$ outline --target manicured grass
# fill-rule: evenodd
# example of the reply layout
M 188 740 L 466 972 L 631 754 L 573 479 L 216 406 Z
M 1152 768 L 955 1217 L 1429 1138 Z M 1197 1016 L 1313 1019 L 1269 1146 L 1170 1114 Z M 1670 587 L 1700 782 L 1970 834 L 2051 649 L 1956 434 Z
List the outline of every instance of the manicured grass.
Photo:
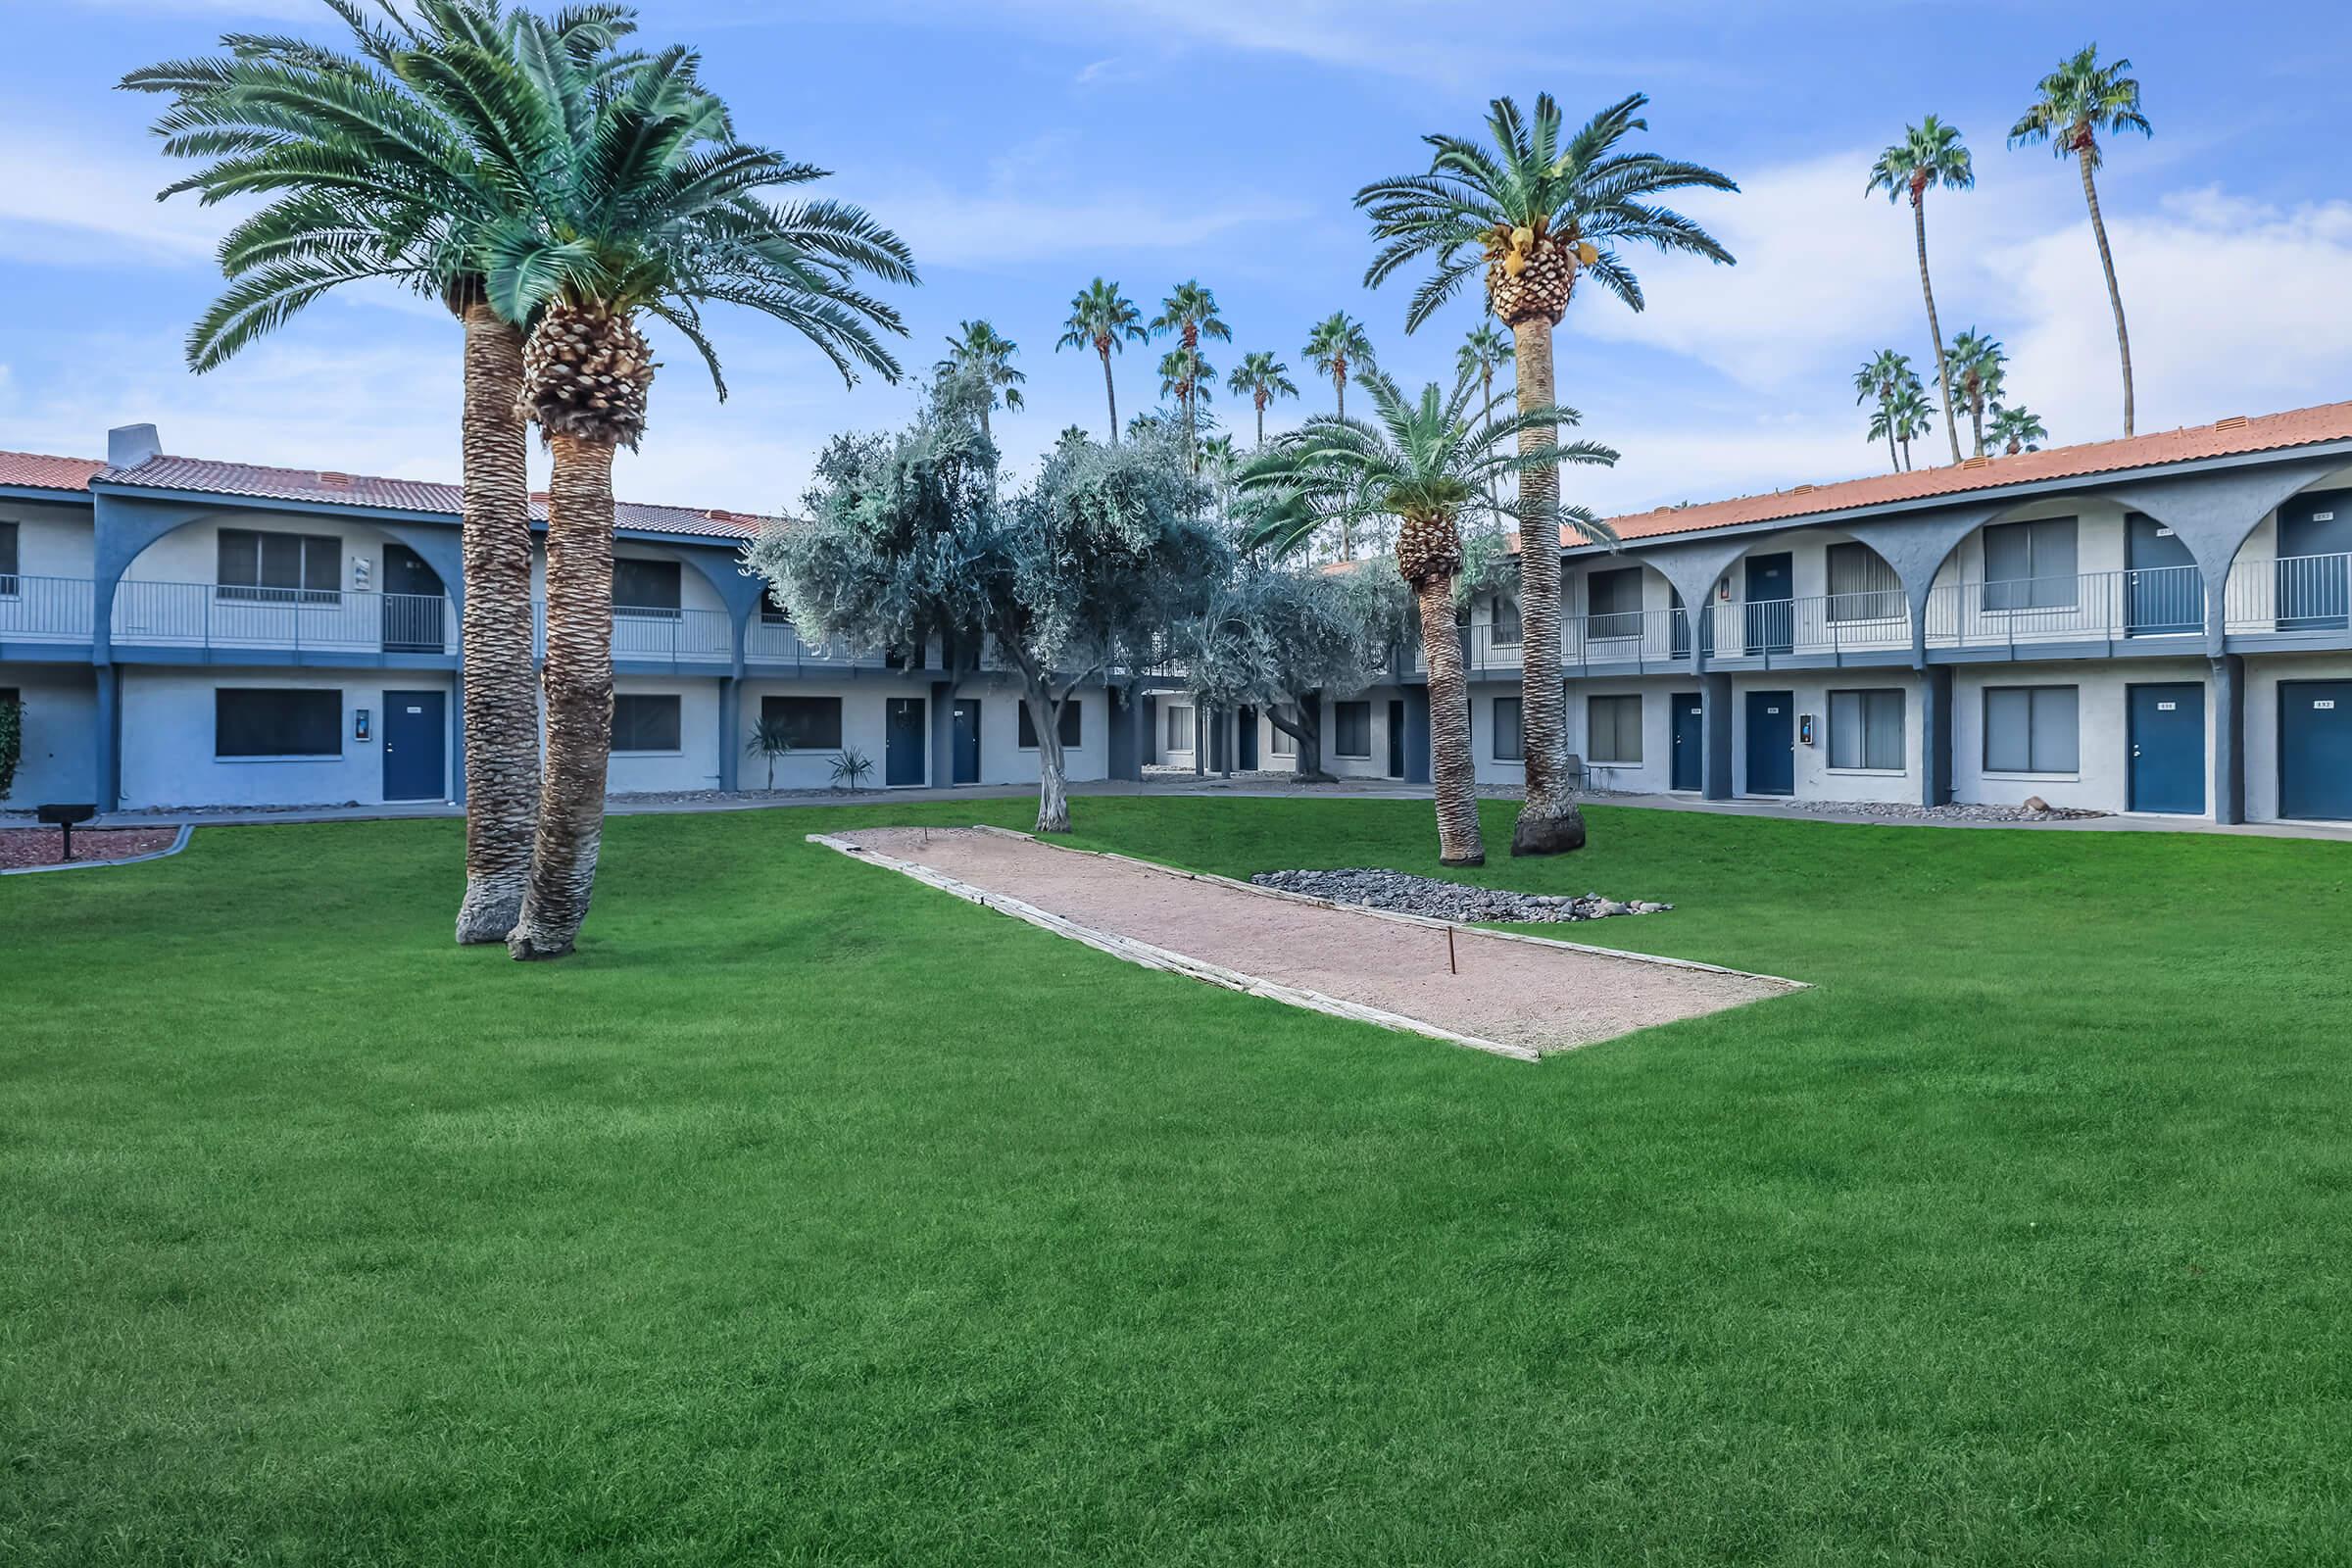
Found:
M 583 952 L 548 967 L 448 946 L 460 828 L 447 822 L 204 830 L 176 859 L 0 883 L 0 1561 L 16 1563 L 1421 1562 L 2186 1564 L 2346 1561 L 2352 1512 L 2352 846 L 2240 839 L 1873 828 L 1595 809 L 1592 851 L 1476 874 L 1510 886 L 1672 900 L 1679 911 L 1576 934 L 1810 980 L 1816 990 L 1524 1067 L 1144 972 L 801 842 L 811 829 L 895 820 L 1023 822 L 1009 802 L 615 819 Z M 1430 864 L 1428 808 L 1403 803 L 1080 800 L 1081 841 L 1233 873 L 1283 864 Z

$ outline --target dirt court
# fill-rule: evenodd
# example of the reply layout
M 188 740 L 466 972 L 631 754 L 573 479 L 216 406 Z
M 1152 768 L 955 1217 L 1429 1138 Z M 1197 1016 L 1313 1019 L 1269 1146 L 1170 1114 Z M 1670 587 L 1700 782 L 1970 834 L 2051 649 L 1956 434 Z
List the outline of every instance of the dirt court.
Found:
M 1516 1055 L 1571 1050 L 1643 1027 L 1697 1016 L 1802 989 L 1795 981 L 1451 926 L 1454 972 L 1448 972 L 1448 927 L 1434 922 L 1311 902 L 1217 878 L 1206 878 L 982 829 L 861 829 L 825 840 L 910 863 L 987 896 L 1014 900 L 1096 933 L 1144 944 L 1272 986 L 1278 998 L 1285 989 L 1390 1015 L 1391 1026 L 1419 1027 Z
M 74 834 L 73 845 L 74 861 L 102 861 L 154 853 L 170 848 L 179 833 L 174 827 L 120 829 L 78 829 Z M 61 864 L 62 834 L 57 827 L 13 827 L 0 829 L 0 869 Z

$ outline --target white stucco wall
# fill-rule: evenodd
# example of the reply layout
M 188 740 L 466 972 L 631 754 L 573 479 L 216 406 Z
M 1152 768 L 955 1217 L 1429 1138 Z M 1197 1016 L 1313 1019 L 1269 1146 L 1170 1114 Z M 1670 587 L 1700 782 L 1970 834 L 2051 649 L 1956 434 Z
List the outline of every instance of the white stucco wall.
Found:
M 133 667 L 122 673 L 122 804 L 126 807 L 377 804 L 382 803 L 382 740 L 386 691 L 440 691 L 446 706 L 455 702 L 450 675 L 439 671 Z M 286 760 L 220 759 L 215 755 L 215 688 L 338 689 L 342 701 L 341 754 L 338 758 Z M 369 739 L 355 739 L 356 713 L 363 707 L 371 712 Z M 445 775 L 455 762 L 444 740 Z
M 2130 799 L 2129 686 L 2157 683 L 2191 683 L 2206 688 L 2206 816 L 2211 816 L 2214 709 L 2207 662 L 2201 659 L 2138 659 L 2030 664 L 1964 665 L 1956 668 L 1953 683 L 1953 788 L 1956 801 L 2013 806 L 2035 795 L 2055 806 L 2114 811 L 2127 810 Z M 1984 767 L 1984 691 L 1989 686 L 2072 685 L 2078 687 L 2078 770 L 2064 774 L 1992 773 Z
M 2310 656 L 2255 656 L 2245 660 L 2244 725 L 2245 808 L 2249 821 L 2278 820 L 2280 796 L 2279 763 L 2280 683 L 2302 680 L 2352 680 L 2352 653 Z
M 94 671 L 84 665 L 0 664 L 0 690 L 15 689 L 23 706 L 23 746 L 14 787 L 0 809 L 26 809 L 45 802 L 86 802 L 96 800 L 94 775 L 96 704 Z
M 80 579 L 91 578 L 94 568 L 94 539 L 91 507 L 0 499 L 0 521 L 18 524 L 19 548 L 18 570 L 24 575 Z
M 719 787 L 719 689 L 717 680 L 705 677 L 662 677 L 621 674 L 615 677 L 615 694 L 678 697 L 680 747 L 672 752 L 612 752 L 608 764 L 609 793 L 715 789 Z

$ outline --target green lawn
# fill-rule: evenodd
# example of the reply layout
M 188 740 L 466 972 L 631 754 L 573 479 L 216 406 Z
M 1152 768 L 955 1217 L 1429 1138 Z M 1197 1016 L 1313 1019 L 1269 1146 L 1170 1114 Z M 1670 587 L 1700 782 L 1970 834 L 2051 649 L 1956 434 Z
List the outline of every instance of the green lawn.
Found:
M 1813 981 L 1816 990 L 1523 1066 L 1146 972 L 801 842 L 808 830 L 890 820 L 1023 822 L 1020 801 L 615 819 L 582 953 L 543 967 L 447 945 L 461 828 L 451 821 L 206 830 L 173 860 L 0 882 L 0 1563 L 2309 1563 L 2352 1560 L 2352 846 L 2230 838 L 1898 829 L 1598 809 L 1586 855 L 1473 873 L 1514 887 L 1672 900 L 1678 911 L 1576 934 Z M 1086 800 L 1080 840 L 1211 869 L 1434 860 L 1428 808 L 1403 803 Z

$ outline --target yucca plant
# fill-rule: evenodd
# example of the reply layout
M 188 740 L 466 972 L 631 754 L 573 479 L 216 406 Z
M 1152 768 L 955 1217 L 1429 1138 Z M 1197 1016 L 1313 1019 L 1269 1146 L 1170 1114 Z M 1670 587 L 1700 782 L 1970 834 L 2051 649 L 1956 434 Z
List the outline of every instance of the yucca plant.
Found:
M 1479 398 L 1477 381 L 1463 376 L 1449 394 L 1433 382 L 1410 401 L 1386 377 L 1376 371 L 1360 380 L 1375 404 L 1373 422 L 1316 416 L 1246 470 L 1243 485 L 1268 500 L 1264 514 L 1243 542 L 1280 554 L 1332 512 L 1392 517 L 1397 522 L 1396 567 L 1414 595 L 1428 672 L 1435 795 L 1442 864 L 1480 865 L 1484 858 L 1468 728 L 1466 672 L 1455 621 L 1453 580 L 1464 564 L 1460 518 L 1481 501 L 1491 476 L 1556 470 L 1564 463 L 1609 466 L 1618 454 L 1593 442 L 1558 443 L 1555 432 L 1580 420 L 1575 411 L 1545 404 L 1498 418 Z M 1555 536 L 1562 520 L 1574 521 L 1590 538 L 1609 541 L 1606 527 L 1580 508 L 1561 514 L 1556 507 L 1543 519 L 1548 536 Z M 1541 443 L 1523 444 L 1530 431 L 1544 434 Z
M 774 791 L 774 772 L 777 760 L 792 754 L 795 749 L 789 724 L 780 717 L 763 715 L 756 722 L 746 743 L 746 755 L 764 759 L 766 763 L 766 790 Z
M 1433 151 L 1428 172 L 1375 181 L 1356 194 L 1381 247 L 1365 273 L 1374 287 L 1417 261 L 1432 267 L 1406 308 L 1407 331 L 1424 323 L 1474 275 L 1483 275 L 1488 310 L 1514 334 L 1518 405 L 1523 415 L 1555 403 L 1552 336 L 1584 276 L 1636 311 L 1643 308 L 1643 293 L 1620 247 L 1640 245 L 1730 264 L 1730 252 L 1696 222 L 1656 203 L 1659 196 L 1679 189 L 1736 190 L 1729 177 L 1696 164 L 1622 149 L 1625 138 L 1647 127 L 1640 113 L 1647 99 L 1636 93 L 1604 109 L 1569 135 L 1556 102 L 1544 93 L 1529 119 L 1509 97 L 1492 101 L 1486 142 L 1440 133 L 1423 138 Z M 1556 527 L 1558 475 L 1539 463 L 1519 469 L 1526 798 L 1513 834 L 1512 854 L 1554 854 L 1582 847 L 1586 830 L 1566 766 L 1566 725 L 1561 668 L 1561 567 Z M 1524 453 L 1551 447 L 1555 434 L 1532 423 L 1517 435 Z
M 1961 458 L 1953 413 L 1952 371 L 1940 333 L 1929 267 L 1925 221 L 1926 191 L 1937 184 L 1956 191 L 1974 187 L 1973 161 L 1956 128 L 1931 113 L 1920 124 L 1906 126 L 1904 139 L 1886 148 L 1871 169 L 1865 196 L 1883 190 L 1890 203 L 1906 195 L 1913 211 L 1918 268 L 1938 371 L 1946 429 L 1954 464 Z

